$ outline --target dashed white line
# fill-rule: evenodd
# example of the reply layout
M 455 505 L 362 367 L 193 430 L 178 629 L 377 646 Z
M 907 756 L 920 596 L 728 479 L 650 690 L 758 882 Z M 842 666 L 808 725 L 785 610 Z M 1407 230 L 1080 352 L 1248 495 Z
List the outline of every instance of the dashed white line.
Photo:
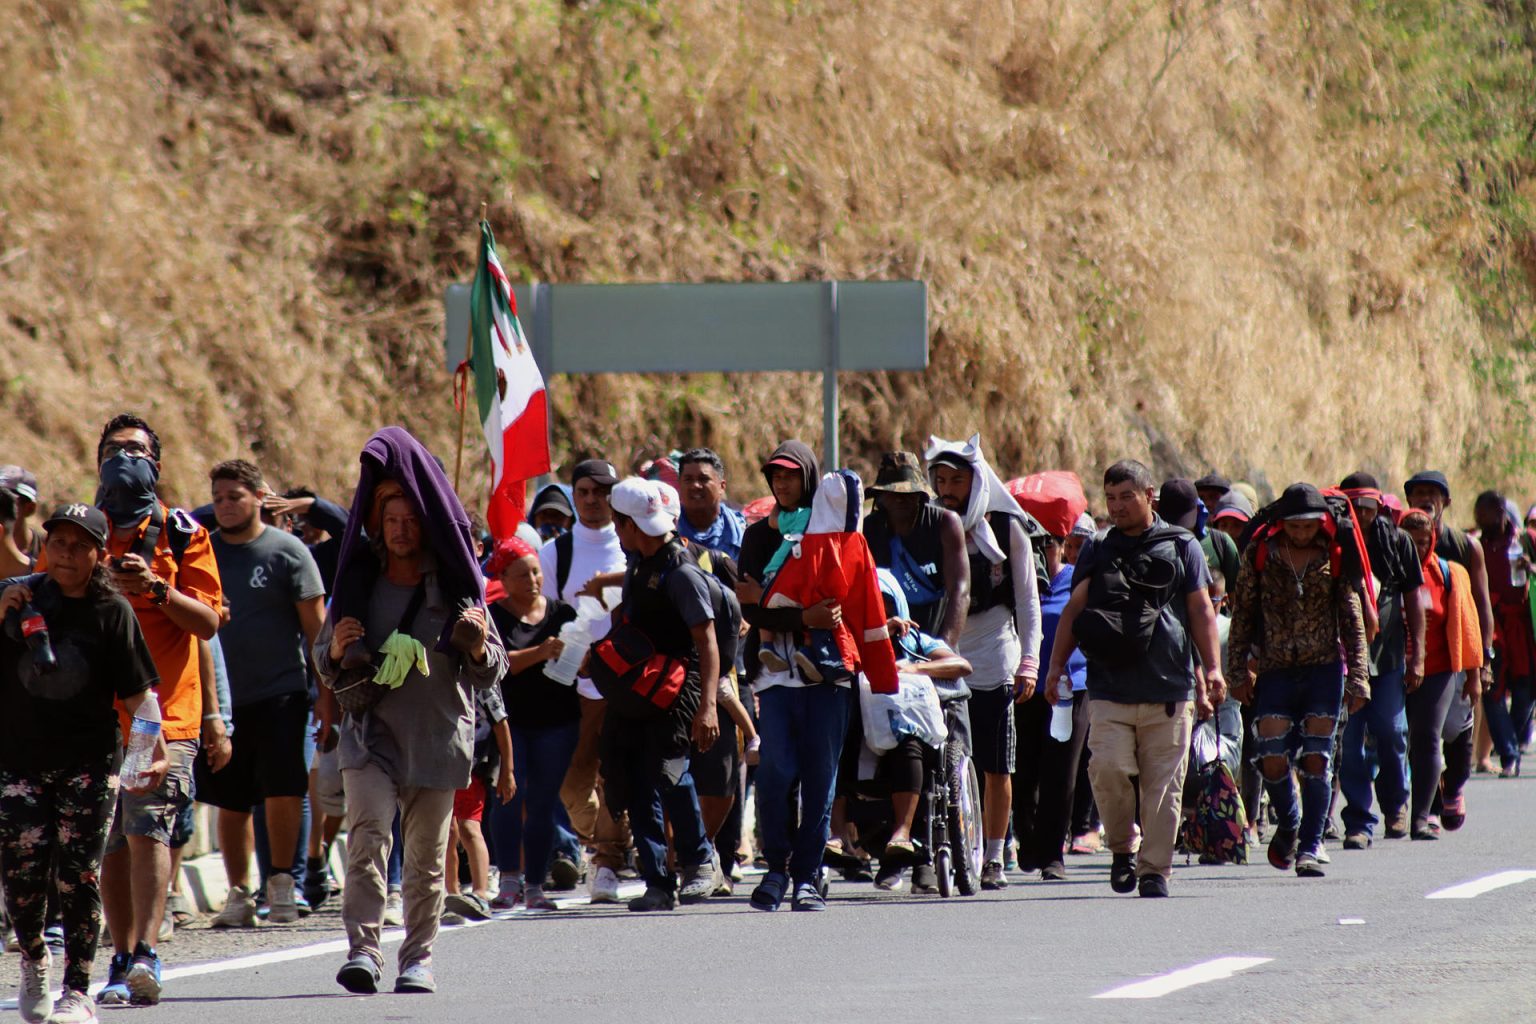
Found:
M 1536 870 L 1506 870 L 1477 879 L 1428 893 L 1425 898 L 1432 900 L 1457 899 L 1470 899 L 1500 888 L 1529 881 L 1536 880 Z
M 1121 986 L 1092 997 L 1096 999 L 1144 999 L 1160 997 L 1198 984 L 1227 979 L 1237 973 L 1273 961 L 1267 957 L 1222 957 L 1187 967 L 1141 981 Z

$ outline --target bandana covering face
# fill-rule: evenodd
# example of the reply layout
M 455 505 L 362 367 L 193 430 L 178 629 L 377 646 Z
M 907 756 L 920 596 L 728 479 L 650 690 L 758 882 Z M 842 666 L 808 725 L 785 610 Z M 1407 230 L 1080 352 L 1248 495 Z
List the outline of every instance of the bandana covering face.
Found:
M 154 512 L 156 500 L 155 486 L 158 480 L 158 468 L 152 460 L 119 453 L 101 464 L 100 471 L 100 483 L 95 502 L 108 516 L 116 527 L 129 528 L 137 525 Z
M 963 528 L 980 553 L 994 566 L 1006 560 L 1006 553 L 987 520 L 988 513 L 999 512 L 1024 520 L 1024 512 L 1001 479 L 986 461 L 981 449 L 980 434 L 974 434 L 967 442 L 949 441 L 931 435 L 924 456 L 930 467 L 936 458 L 946 455 L 963 462 L 972 469 L 973 479 L 969 501 L 961 514 Z

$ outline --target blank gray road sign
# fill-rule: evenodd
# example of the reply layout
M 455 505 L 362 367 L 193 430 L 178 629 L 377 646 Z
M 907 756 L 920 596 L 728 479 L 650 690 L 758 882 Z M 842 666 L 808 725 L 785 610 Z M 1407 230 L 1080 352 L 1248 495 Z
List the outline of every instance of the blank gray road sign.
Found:
M 826 453 L 830 465 L 838 465 L 836 370 L 923 370 L 929 361 L 925 282 L 889 282 L 712 283 L 708 284 L 538 284 L 514 286 L 519 316 L 538 363 L 545 374 L 626 372 L 645 373 L 823 371 Z M 446 290 L 446 364 L 452 371 L 464 356 L 469 317 L 469 286 L 455 283 Z

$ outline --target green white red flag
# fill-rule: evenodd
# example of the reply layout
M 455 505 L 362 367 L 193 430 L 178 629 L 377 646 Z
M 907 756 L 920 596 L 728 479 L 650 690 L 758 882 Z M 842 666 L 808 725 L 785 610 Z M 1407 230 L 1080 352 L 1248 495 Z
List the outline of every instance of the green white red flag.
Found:
M 549 471 L 548 416 L 544 381 L 517 318 L 515 295 L 497 256 L 490 224 L 482 220 L 478 264 L 471 291 L 471 353 L 469 365 L 474 377 L 474 391 L 494 474 L 487 510 L 487 526 L 498 540 L 511 535 L 523 518 L 524 482 Z

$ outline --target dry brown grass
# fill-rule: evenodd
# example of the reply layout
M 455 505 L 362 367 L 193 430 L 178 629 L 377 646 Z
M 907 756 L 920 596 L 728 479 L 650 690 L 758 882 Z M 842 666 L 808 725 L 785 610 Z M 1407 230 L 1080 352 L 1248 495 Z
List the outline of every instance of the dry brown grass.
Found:
M 772 280 L 915 277 L 929 281 L 933 367 L 924 375 L 849 375 L 844 382 L 844 451 L 862 469 L 884 448 L 981 429 L 1003 467 L 1095 469 L 1118 455 L 1151 456 L 1165 469 L 1331 480 L 1363 464 L 1394 480 L 1421 463 L 1443 465 L 1460 486 L 1500 482 L 1529 494 L 1536 472 L 1503 457 L 1524 410 L 1486 397 L 1488 359 L 1525 378 L 1525 356 L 1463 296 L 1468 260 L 1530 260 L 1530 238 L 1491 241 L 1486 214 L 1457 188 L 1453 167 L 1402 118 L 1392 64 L 1356 29 L 1349 0 L 1228 3 L 1060 0 L 713 0 L 485 3 L 468 0 L 195 0 L 79 5 L 61 0 L 0 0 L 0 372 L 11 417 L 0 421 L 0 459 L 34 465 L 53 494 L 87 492 L 96 428 L 118 407 L 137 407 L 163 428 L 169 485 L 184 502 L 202 497 L 207 463 L 250 450 L 276 480 L 346 490 L 354 451 L 378 424 L 401 421 L 450 457 L 455 425 L 440 357 L 440 289 L 471 266 L 474 210 L 487 199 L 506 263 L 542 280 Z M 619 460 L 647 442 L 714 444 L 743 473 L 782 435 L 819 440 L 819 383 L 809 375 L 669 380 L 608 377 L 554 381 L 559 459 L 599 450 Z

